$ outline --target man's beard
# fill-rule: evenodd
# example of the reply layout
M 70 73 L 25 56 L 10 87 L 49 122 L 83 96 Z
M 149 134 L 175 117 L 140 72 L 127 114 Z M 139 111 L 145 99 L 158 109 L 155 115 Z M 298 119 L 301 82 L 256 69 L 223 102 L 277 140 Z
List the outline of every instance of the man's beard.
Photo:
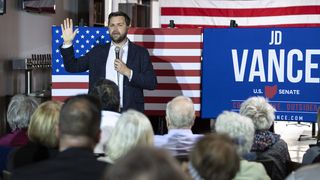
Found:
M 114 36 L 112 35 L 110 36 L 113 42 L 118 43 L 120 43 L 126 39 L 127 33 L 126 33 L 122 35 L 121 34 L 118 38 L 114 38 Z

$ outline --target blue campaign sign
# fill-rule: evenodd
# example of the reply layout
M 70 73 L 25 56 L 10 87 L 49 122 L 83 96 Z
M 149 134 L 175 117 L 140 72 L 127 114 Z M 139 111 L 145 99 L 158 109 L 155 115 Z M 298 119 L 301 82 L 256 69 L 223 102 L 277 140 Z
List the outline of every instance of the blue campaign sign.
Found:
M 320 38 L 320 28 L 222 28 L 216 29 L 205 29 L 203 37 L 202 87 L 202 93 L 201 116 L 204 118 L 215 118 L 224 110 L 238 111 L 241 103 L 249 97 L 254 96 L 263 96 L 268 98 L 270 103 L 276 108 L 276 120 L 314 122 L 316 121 L 316 115 L 317 111 L 320 106 Z

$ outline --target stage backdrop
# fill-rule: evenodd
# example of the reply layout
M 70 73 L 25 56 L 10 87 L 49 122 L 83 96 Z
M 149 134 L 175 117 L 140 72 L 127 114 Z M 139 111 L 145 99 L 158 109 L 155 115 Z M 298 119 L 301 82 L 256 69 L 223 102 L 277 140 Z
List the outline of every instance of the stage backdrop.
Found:
M 203 38 L 204 42 L 202 72 L 202 117 L 207 118 L 214 118 L 224 110 L 229 110 L 238 111 L 241 103 L 250 96 L 263 96 L 268 98 L 270 102 L 277 110 L 276 115 L 276 120 L 297 121 L 304 121 L 315 122 L 317 110 L 320 106 L 320 71 L 319 67 L 320 59 L 320 42 L 318 37 L 320 33 L 320 28 L 220 28 L 218 29 L 205 29 Z
M 200 78 L 202 39 L 202 29 L 130 29 L 128 36 L 130 40 L 148 49 L 157 76 L 158 84 L 155 91 L 144 91 L 145 95 L 145 111 L 147 115 L 165 115 L 165 109 L 166 103 L 176 96 L 183 95 L 190 97 L 194 102 L 197 115 L 200 116 Z M 62 101 L 70 96 L 82 93 L 87 93 L 88 85 L 88 73 L 69 73 L 65 71 L 61 55 L 58 47 L 63 43 L 61 36 L 61 27 L 52 27 L 52 34 L 52 93 L 53 99 Z M 80 27 L 79 32 L 76 36 L 74 42 L 76 57 L 82 56 L 97 44 L 103 44 L 110 41 L 107 28 Z

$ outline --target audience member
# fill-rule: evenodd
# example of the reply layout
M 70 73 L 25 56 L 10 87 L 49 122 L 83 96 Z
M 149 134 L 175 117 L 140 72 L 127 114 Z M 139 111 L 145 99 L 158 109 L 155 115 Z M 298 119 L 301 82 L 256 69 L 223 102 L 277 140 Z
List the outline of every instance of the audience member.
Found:
M 285 179 L 288 180 L 315 180 L 319 178 L 320 163 L 319 165 L 319 163 L 315 163 L 317 164 L 309 165 L 305 166 L 301 168 L 296 171 L 294 171 Z
M 265 156 L 267 155 L 272 157 L 276 160 L 279 167 L 281 171 L 280 172 L 283 178 L 288 174 L 287 169 L 287 162 L 291 161 L 289 152 L 287 144 L 284 140 L 280 139 L 280 135 L 273 133 L 268 130 L 274 122 L 275 116 L 275 110 L 271 104 L 269 104 L 267 100 L 263 97 L 251 97 L 242 103 L 240 109 L 240 114 L 248 117 L 252 120 L 255 127 L 255 134 L 253 144 L 251 151 L 256 152 L 260 156 Z
M 0 146 L 17 147 L 19 147 L 28 143 L 27 130 L 30 119 L 31 116 L 37 107 L 39 103 L 32 97 L 30 97 L 20 94 L 13 96 L 9 104 L 7 114 L 7 120 L 9 125 L 11 129 L 11 132 L 7 134 L 0 138 Z
M 10 156 L 7 169 L 11 171 L 12 170 L 17 168 L 23 166 L 47 159 L 54 156 L 58 153 L 58 138 L 56 135 L 56 128 L 58 124 L 59 116 L 62 103 L 55 101 L 46 101 L 39 106 L 36 110 L 31 117 L 30 123 L 28 129 L 28 136 L 30 140 L 28 144 L 21 147 L 13 151 Z
M 191 153 L 190 152 L 189 172 L 193 179 L 196 180 L 230 180 L 234 178 L 236 174 L 239 170 L 240 163 L 240 159 L 237 153 L 232 141 L 229 137 L 225 135 L 216 134 L 212 134 L 203 137 L 196 143 Z
M 183 180 L 188 179 L 186 175 L 179 166 L 178 162 L 169 154 L 166 151 L 152 148 L 150 147 L 139 147 L 133 149 L 127 154 L 121 158 L 109 169 L 105 175 L 104 180 L 110 180 L 108 179 L 117 180 Z
M 106 144 L 109 138 L 114 127 L 120 116 L 119 109 L 120 111 L 120 99 L 118 86 L 112 81 L 107 79 L 102 79 L 97 81 L 91 93 L 92 95 L 96 96 L 100 99 L 102 106 L 103 112 L 102 110 L 101 131 L 101 137 L 99 142 L 95 148 L 94 152 L 98 154 L 103 154 L 105 151 Z
M 233 180 L 247 179 L 260 180 L 266 180 L 270 179 L 265 169 L 262 164 L 255 162 L 251 162 L 246 160 L 245 158 L 248 158 L 251 147 L 253 143 L 254 131 L 254 126 L 251 119 L 234 112 L 225 111 L 217 117 L 215 125 L 215 129 L 218 134 L 226 134 L 233 139 L 234 144 L 235 142 L 237 153 L 241 158 L 240 165 L 240 169 Z M 249 157 L 251 160 L 256 158 Z
M 115 127 L 107 144 L 106 151 L 106 156 L 99 159 L 105 161 L 112 163 L 116 162 L 118 159 L 126 154 L 133 148 L 137 146 L 153 146 L 154 133 L 150 122 L 148 118 L 143 114 L 135 110 L 128 110 L 121 115 Z
M 312 144 L 308 145 L 311 147 L 308 149 L 307 149 L 303 156 L 302 163 L 304 165 L 316 163 L 319 163 L 320 161 L 320 107 L 317 112 L 317 125 L 318 129 L 317 136 L 316 135 L 317 139 L 316 144 Z
M 44 179 L 49 180 L 64 180 L 75 179 L 79 180 L 94 179 L 100 179 L 102 176 L 107 164 L 101 161 L 97 161 L 93 153 L 93 150 L 96 144 L 99 140 L 100 134 L 101 108 L 99 100 L 92 96 L 86 95 L 77 95 L 77 96 L 69 98 L 61 108 L 57 132 L 59 139 L 59 152 L 56 157 L 49 160 L 40 162 L 33 165 L 23 167 L 13 172 L 13 180 L 25 179 L 42 180 Z
M 166 118 L 168 130 L 168 134 L 162 135 L 164 136 L 158 135 L 155 136 L 155 146 L 164 148 L 168 150 L 175 156 L 188 155 L 192 148 L 194 144 L 202 135 L 197 135 L 192 133 L 191 129 L 194 123 L 195 115 L 194 105 L 191 99 L 187 97 L 183 96 L 176 97 L 167 104 L 166 111 Z

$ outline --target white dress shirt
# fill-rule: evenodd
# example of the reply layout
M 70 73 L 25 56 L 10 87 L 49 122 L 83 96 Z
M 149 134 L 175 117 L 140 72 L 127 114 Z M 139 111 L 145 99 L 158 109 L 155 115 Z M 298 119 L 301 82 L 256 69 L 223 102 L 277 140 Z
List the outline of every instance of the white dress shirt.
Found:
M 194 145 L 203 135 L 197 134 L 193 134 L 191 130 L 189 129 L 169 129 L 168 134 L 162 135 L 155 135 L 154 138 L 154 143 L 155 147 L 158 147 L 163 148 L 169 150 L 171 154 L 175 156 L 178 155 L 188 155 Z
M 119 86 L 120 98 L 120 106 L 122 109 L 123 105 L 123 82 L 124 76 L 116 71 L 114 67 L 114 62 L 116 58 L 115 51 L 115 49 L 116 45 L 112 42 L 110 46 L 107 62 L 106 67 L 106 79 L 108 79 L 114 82 Z M 119 57 L 125 65 L 127 63 L 128 51 L 128 39 L 125 44 L 121 47 L 120 46 L 120 50 Z M 131 75 L 129 79 L 130 81 L 131 79 L 133 74 L 131 70 Z

